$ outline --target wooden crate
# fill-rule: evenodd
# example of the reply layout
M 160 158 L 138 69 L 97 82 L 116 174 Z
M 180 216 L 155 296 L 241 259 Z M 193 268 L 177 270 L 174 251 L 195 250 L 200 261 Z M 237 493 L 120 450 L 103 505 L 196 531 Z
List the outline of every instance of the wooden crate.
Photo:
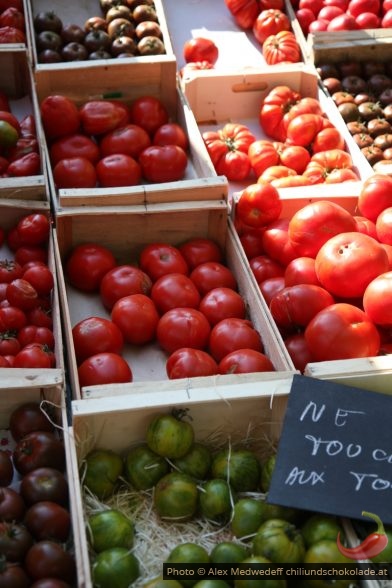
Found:
M 64 377 L 64 363 L 60 309 L 57 282 L 56 278 L 52 294 L 53 331 L 55 338 L 55 345 L 56 367 L 48 369 L 33 369 L 25 368 L 21 369 L 5 368 L 0 368 L 0 394 L 6 394 L 11 390 L 17 402 L 19 391 L 28 390 L 63 390 L 65 384 Z M 10 200 L 0 200 L 0 226 L 6 231 L 14 226 L 23 215 L 39 212 L 50 215 L 49 205 L 46 203 Z M 53 242 L 53 232 L 49 241 L 49 251 L 48 266 L 56 277 Z M 12 254 L 5 245 L 0 250 L 0 256 L 4 259 L 12 258 Z
M 344 137 L 347 150 L 351 155 L 356 172 L 361 182 L 371 175 L 373 171 L 349 132 L 345 123 L 332 99 L 325 94 L 319 84 L 319 78 L 315 68 L 309 64 L 282 64 L 275 66 L 270 66 L 268 70 L 250 71 L 232 74 L 218 73 L 211 70 L 204 71 L 196 78 L 183 79 L 183 90 L 196 119 L 201 132 L 218 129 L 228 122 L 246 124 L 258 139 L 266 138 L 259 124 L 259 113 L 262 100 L 277 85 L 285 85 L 305 96 L 316 98 L 320 101 L 323 111 Z M 315 186 L 302 186 L 301 190 L 304 197 L 312 197 L 320 188 L 331 196 L 336 195 L 336 184 L 323 186 L 319 184 Z M 229 182 L 229 197 L 244 188 L 251 182 Z M 282 194 L 291 192 L 291 188 L 280 189 Z
M 75 483 L 75 494 L 79 511 L 80 536 L 85 538 L 83 542 L 84 571 L 85 584 L 79 582 L 79 588 L 91 586 L 91 563 L 87 541 L 86 528 L 86 510 L 83 493 L 81 476 L 83 460 L 89 452 L 95 448 L 110 449 L 124 456 L 128 449 L 144 440 L 147 425 L 156 414 L 169 413 L 174 409 L 186 410 L 195 431 L 196 440 L 215 445 L 240 442 L 247 438 L 258 439 L 261 453 L 265 442 L 269 451 L 278 442 L 292 379 L 290 376 L 284 379 L 251 385 L 230 386 L 222 390 L 212 387 L 191 387 L 187 390 L 160 391 L 152 393 L 101 399 L 72 401 L 72 426 L 70 430 L 71 450 L 73 466 L 73 479 Z M 161 573 L 161 563 L 159 571 L 150 566 L 148 550 L 138 543 L 138 528 L 136 524 L 136 535 L 134 552 L 141 562 L 141 572 L 140 583 Z M 167 541 L 161 562 L 178 539 L 177 531 L 171 524 L 169 529 L 162 527 L 162 532 Z M 161 555 L 162 545 L 149 545 L 153 555 L 157 558 Z M 187 533 L 184 523 L 181 527 L 182 538 Z M 143 529 L 144 533 L 149 536 L 148 529 Z
M 389 61 L 392 50 L 392 40 L 391 29 L 384 29 L 380 28 L 355 31 L 322 32 L 308 35 L 308 62 L 317 65 L 323 62 L 334 63 L 341 61 L 355 60 L 359 61 L 372 60 L 384 62 Z
M 34 89 L 34 82 L 29 64 L 28 55 L 25 47 L 20 47 L 0 45 L 0 70 L 2 74 L 0 78 L 0 90 L 6 93 L 9 100 L 12 113 L 20 120 L 26 115 L 32 114 L 35 119 L 39 152 L 41 159 L 41 173 L 35 176 L 0 178 L 0 198 L 24 200 L 49 201 L 49 191 L 46 170 L 45 150 L 43 146 L 43 135 L 38 106 Z
M 277 371 L 253 375 L 256 381 L 280 378 L 281 372 L 295 371 L 276 328 L 267 317 L 268 310 L 251 284 L 247 262 L 241 252 L 236 233 L 227 217 L 227 209 L 225 201 L 216 201 L 127 207 L 92 211 L 87 214 L 80 210 L 64 209 L 58 213 L 55 233 L 58 250 L 56 255 L 59 268 L 73 247 L 81 243 L 96 242 L 111 249 L 119 263 L 129 263 L 137 260 L 142 248 L 151 242 L 166 242 L 176 246 L 193 237 L 205 237 L 214 239 L 221 247 L 225 254 L 226 262 L 236 276 L 240 291 L 246 300 L 249 316 L 262 337 L 266 352 Z M 68 350 L 69 370 L 74 398 L 122 394 L 150 387 L 167 386 L 167 377 L 165 367 L 167 356 L 155 343 L 135 349 L 127 346 L 123 355 L 131 364 L 134 383 L 86 387 L 81 390 L 78 382 L 77 369 L 71 331 L 73 326 L 82 319 L 97 313 L 102 316 L 109 316 L 102 306 L 99 295 L 85 295 L 70 287 L 63 274 L 59 277 L 65 336 Z M 212 386 L 232 380 L 232 376 L 217 376 L 202 379 Z M 189 385 L 182 380 L 180 387 Z M 237 375 L 238 381 L 247 379 Z M 108 228 L 102 232 L 103 223 Z
M 28 20 L 28 7 L 29 3 L 28 0 L 22 0 L 22 11 L 24 15 L 26 24 L 25 28 L 26 42 L 24 43 L 0 43 L 0 51 L 4 50 L 5 51 L 9 51 L 13 52 L 13 51 L 22 49 L 25 50 L 27 49 L 29 52 L 31 45 L 30 32 L 30 28 Z

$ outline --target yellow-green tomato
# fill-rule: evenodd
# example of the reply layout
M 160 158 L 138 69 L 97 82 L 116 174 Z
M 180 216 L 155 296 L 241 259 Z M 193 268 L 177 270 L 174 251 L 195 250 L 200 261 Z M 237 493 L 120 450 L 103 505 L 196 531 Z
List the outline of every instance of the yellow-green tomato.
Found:
M 146 440 L 147 444 L 152 451 L 166 458 L 175 459 L 183 457 L 190 449 L 194 441 L 194 430 L 190 423 L 179 419 L 170 414 L 160 414 L 155 416 L 149 424 L 147 429 Z

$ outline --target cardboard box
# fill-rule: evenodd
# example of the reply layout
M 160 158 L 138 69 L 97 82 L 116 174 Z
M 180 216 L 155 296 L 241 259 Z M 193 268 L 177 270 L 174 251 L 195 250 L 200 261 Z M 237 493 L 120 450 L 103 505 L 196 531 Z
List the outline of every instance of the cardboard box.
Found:
M 193 237 L 205 237 L 214 239 L 221 247 L 226 259 L 226 263 L 236 276 L 240 293 L 245 297 L 249 316 L 262 338 L 266 353 L 270 358 L 276 371 L 257 374 L 251 376 L 257 381 L 280 378 L 283 372 L 293 371 L 292 363 L 283 345 L 276 327 L 271 327 L 271 320 L 267 318 L 268 309 L 251 282 L 246 260 L 241 251 L 236 233 L 227 214 L 225 201 L 205 202 L 189 202 L 173 204 L 97 209 L 86 214 L 83 210 L 69 209 L 60 211 L 57 216 L 55 233 L 58 248 L 56 259 L 60 269 L 73 247 L 81 243 L 95 242 L 107 247 L 113 252 L 119 264 L 137 262 L 138 256 L 143 247 L 154 242 L 165 242 L 176 246 Z M 110 316 L 105 311 L 98 295 L 83 294 L 70 287 L 63 272 L 59 280 L 70 376 L 74 398 L 101 396 L 129 393 L 135 390 L 167 386 L 166 363 L 167 355 L 154 343 L 139 348 L 125 347 L 124 356 L 130 363 L 134 380 L 132 384 L 115 384 L 108 386 L 93 386 L 80 390 L 71 331 L 73 326 L 82 319 L 97 313 L 101 316 Z M 204 385 L 218 386 L 221 381 L 231 380 L 232 376 L 203 377 Z M 191 381 L 187 383 L 182 381 L 181 386 L 194 385 Z M 237 375 L 238 381 L 247 379 Z

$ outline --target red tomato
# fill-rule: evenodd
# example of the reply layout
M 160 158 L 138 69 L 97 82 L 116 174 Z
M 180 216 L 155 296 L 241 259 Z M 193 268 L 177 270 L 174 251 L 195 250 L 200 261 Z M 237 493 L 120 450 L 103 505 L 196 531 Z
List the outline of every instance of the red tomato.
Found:
M 229 288 L 219 287 L 211 290 L 203 297 L 198 308 L 206 317 L 211 325 L 214 325 L 225 318 L 229 318 L 233 317 L 240 318 L 245 318 L 246 312 L 246 308 L 245 301 L 239 293 Z
M 65 267 L 66 275 L 71 285 L 80 290 L 86 292 L 91 292 L 98 291 L 100 286 L 101 281 L 105 274 L 116 266 L 116 261 L 111 251 L 107 248 L 97 244 L 88 243 L 78 245 L 72 250 L 66 262 Z
M 19 177 L 34 176 L 39 174 L 41 166 L 41 160 L 39 154 L 35 152 L 31 152 L 12 161 L 9 165 L 7 169 L 7 173 L 9 177 Z
M 253 33 L 258 42 L 262 45 L 268 36 L 276 34 L 281 31 L 290 31 L 291 27 L 289 18 L 283 10 L 270 8 L 261 11 L 254 22 L 253 27 Z
M 171 182 L 181 180 L 185 174 L 188 162 L 187 154 L 179 145 L 151 145 L 142 151 L 139 157 L 139 162 L 142 174 L 145 179 L 151 182 Z
M 133 186 L 138 184 L 141 179 L 141 167 L 135 159 L 128 155 L 119 153 L 103 157 L 96 165 L 96 173 L 99 185 L 103 187 L 110 187 Z
M 206 61 L 213 65 L 217 62 L 219 55 L 219 50 L 213 40 L 202 37 L 196 37 L 185 41 L 183 48 L 183 56 L 186 63 Z
M 24 311 L 18 307 L 9 305 L 11 306 L 1 307 L 0 310 L 0 331 L 8 331 L 13 330 L 17 331 L 26 325 L 27 321 L 26 315 Z
M 163 315 L 159 320 L 157 328 L 157 339 L 160 345 L 166 352 L 171 353 L 183 347 L 189 347 L 202 350 L 207 347 L 211 329 L 208 321 L 202 312 L 196 309 L 183 307 L 170 310 Z
M 344 12 L 343 9 L 338 6 L 334 5 L 324 5 L 320 10 L 318 14 L 318 18 L 321 19 L 327 20 L 329 22 L 336 17 L 341 15 L 345 13 Z
M 12 336 L 12 332 L 7 331 L 0 333 L 0 356 L 15 355 L 19 352 L 22 346 L 17 337 Z
M 384 28 L 392 28 L 392 9 L 388 9 L 384 14 L 381 20 L 381 27 Z
M 323 116 L 319 114 L 309 113 L 304 113 L 294 117 L 288 124 L 286 132 L 287 141 L 289 144 L 298 145 L 305 147 L 309 147 L 315 139 L 317 135 L 323 128 Z
M 78 374 L 80 387 L 117 383 L 132 382 L 132 373 L 131 369 L 125 360 L 117 353 L 103 352 L 89 357 L 82 362 L 78 368 Z
M 312 284 L 297 284 L 299 285 L 289 286 L 278 292 L 272 299 L 269 306 L 271 313 L 279 328 L 305 327 L 316 314 L 321 310 L 331 305 L 335 302 L 331 294 L 326 290 L 320 286 Z
M 376 224 L 372 221 L 368 219 L 365 217 L 357 215 L 354 215 L 357 225 L 357 231 L 368 235 L 376 239 L 377 239 L 377 235 Z
M 380 347 L 380 336 L 374 324 L 361 309 L 350 304 L 344 303 L 337 303 L 319 312 L 308 325 L 305 330 L 305 338 L 315 361 L 325 361 L 376 356 Z
M 285 218 L 281 218 L 269 224 L 266 228 L 263 234 L 263 246 L 266 254 L 284 266 L 285 266 L 298 255 L 289 239 L 288 229 L 289 225 L 289 219 Z
M 88 101 L 81 106 L 79 110 L 80 119 L 83 131 L 88 135 L 102 135 L 115 129 L 126 125 L 129 121 L 129 114 L 128 107 L 120 101 L 111 101 L 103 100 L 92 100 Z
M 73 343 L 77 362 L 80 363 L 89 357 L 104 352 L 108 352 L 120 354 L 123 348 L 124 340 L 122 333 L 116 324 L 109 320 L 102 317 L 92 316 L 79 321 L 72 329 Z
M 10 26 L 4 26 L 0 28 L 0 44 L 16 43 L 17 44 L 26 44 L 26 36 L 24 32 L 14 27 Z
M 252 169 L 258 178 L 265 170 L 266 170 L 270 167 L 278 164 L 280 160 L 280 155 L 272 142 L 268 140 L 258 140 L 250 144 L 248 151 L 248 155 Z
M 152 287 L 151 293 L 151 297 L 159 312 L 163 314 L 169 310 L 178 307 L 198 308 L 201 297 L 193 281 L 186 275 L 179 273 L 170 273 L 162 276 L 156 280 Z
M 10 6 L 0 14 L 0 27 L 7 27 L 7 26 L 15 28 L 23 32 L 25 31 L 25 20 L 23 10 L 19 10 L 17 7 Z
M 47 215 L 40 213 L 33 213 L 24 216 L 17 222 L 16 229 L 19 240 L 19 245 L 39 245 L 46 244 L 48 240 L 50 231 L 50 221 Z
M 167 243 L 151 243 L 142 249 L 139 260 L 140 269 L 142 269 L 151 279 L 153 281 L 166 274 L 173 273 L 181 273 L 186 275 L 190 272 L 186 260 L 185 259 L 178 248 Z
M 327 31 L 343 31 L 356 30 L 359 28 L 355 19 L 355 18 L 348 14 L 344 13 L 337 16 L 330 21 L 327 27 Z
M 381 20 L 379 16 L 371 12 L 365 12 L 355 17 L 356 22 L 359 29 L 381 28 Z
M 54 279 L 53 274 L 47 265 L 42 265 L 38 264 L 33 265 L 23 272 L 23 279 L 27 280 L 35 289 L 39 296 L 46 296 L 50 294 L 54 286 Z
M 248 373 L 275 371 L 275 369 L 270 359 L 264 354 L 253 349 L 238 349 L 223 357 L 219 363 L 219 374 Z
M 284 177 L 284 179 L 295 177 L 299 177 L 295 170 L 282 165 L 275 165 L 267 168 L 258 178 L 257 183 L 267 182 L 271 184 L 272 186 L 277 187 L 276 182 L 280 183 Z
M 142 96 L 133 101 L 130 107 L 130 114 L 131 122 L 142 127 L 152 137 L 159 127 L 169 122 L 169 115 L 165 106 L 161 100 L 153 96 Z
M 55 184 L 58 189 L 77 188 L 92 188 L 96 186 L 97 180 L 97 176 L 95 168 L 91 161 L 84 157 L 72 157 L 60 160 L 53 168 L 53 175 Z
M 391 302 L 392 298 L 392 272 L 388 271 L 378 276 L 369 283 L 365 290 L 363 297 L 363 306 L 366 313 L 370 320 L 379 325 L 388 327 L 392 326 L 392 306 Z
M 52 330 L 44 326 L 26 325 L 19 330 L 17 337 L 20 344 L 23 347 L 32 343 L 39 343 L 46 346 L 50 349 L 53 350 L 55 346 L 55 340 L 54 335 Z
M 299 44 L 293 32 L 284 30 L 283 30 L 274 35 L 270 35 L 264 42 L 262 48 L 262 54 L 267 64 L 270 65 L 284 62 L 295 63 L 301 61 L 301 53 Z
M 192 238 L 180 245 L 179 249 L 186 261 L 190 270 L 192 270 L 199 264 L 207 262 L 222 262 L 223 258 L 223 254 L 219 245 L 211 239 L 207 238 Z
M 371 12 L 375 14 L 379 13 L 381 3 L 380 0 L 350 0 L 348 4 L 348 11 L 352 16 L 356 17 L 365 12 Z
M 296 333 L 285 337 L 284 342 L 285 346 L 293 362 L 295 368 L 303 373 L 308 363 L 310 363 L 313 361 L 313 357 L 305 338 L 304 333 Z
M 48 139 L 53 139 L 79 132 L 81 122 L 78 107 L 74 101 L 64 96 L 58 95 L 50 95 L 43 100 L 40 107 L 41 117 L 45 133 Z
M 172 353 L 167 360 L 166 365 L 166 371 L 169 379 L 210 376 L 218 374 L 218 366 L 212 356 L 203 350 L 190 348 L 180 348 Z
M 260 291 L 269 307 L 270 303 L 273 297 L 285 287 L 285 282 L 283 276 L 269 278 L 258 284 Z
M 23 270 L 22 266 L 13 260 L 2 259 L 4 260 L 0 260 L 0 283 L 8 283 L 17 278 L 21 278 L 23 274 Z
M 312 284 L 320 286 L 321 285 L 317 277 L 315 267 L 315 259 L 310 257 L 299 257 L 292 260 L 286 267 L 284 275 L 285 283 L 286 286 L 292 286 L 298 284 Z
M 156 145 L 168 145 L 172 144 L 180 146 L 185 152 L 188 148 L 188 144 L 189 144 L 187 135 L 182 126 L 177 123 L 172 122 L 164 124 L 158 128 L 154 134 L 152 142 Z
M 380 174 L 375 173 L 363 182 L 358 198 L 358 207 L 361 214 L 365 217 L 374 222 L 376 222 L 378 215 L 386 208 L 392 206 L 392 177 L 388 175 Z
M 238 25 L 239 26 L 244 29 L 251 29 L 255 20 L 260 12 L 259 2 L 256 0 L 225 0 L 226 5 Z
M 29 262 L 41 262 L 46 264 L 48 260 L 48 251 L 46 246 L 20 246 L 15 250 L 14 258 L 16 262 L 23 266 Z
M 38 326 L 39 327 L 46 327 L 52 330 L 53 326 L 53 321 L 50 308 L 48 309 L 43 306 L 38 306 L 27 312 L 27 319 L 29 324 Z
M 228 318 L 222 320 L 212 328 L 209 340 L 209 350 L 214 359 L 219 362 L 227 355 L 232 352 L 241 349 L 253 349 L 260 352 L 264 352 L 263 344 L 260 335 L 249 320 L 236 318 Z
M 325 151 L 331 149 L 345 149 L 345 141 L 339 130 L 334 127 L 326 128 L 320 130 L 316 135 L 311 146 L 312 154 L 320 151 Z
M 39 343 L 30 343 L 21 349 L 15 356 L 13 363 L 13 367 L 20 368 L 42 368 L 44 369 L 53 367 L 53 357 L 52 352 L 48 352 L 45 346 Z
M 247 258 L 250 259 L 264 253 L 264 250 L 262 242 L 263 233 L 263 229 L 255 229 L 250 227 L 245 229 L 239 234 L 239 238 Z
M 386 244 L 392 245 L 392 206 L 383 210 L 378 216 L 376 222 L 376 227 L 377 237 L 380 242 Z
M 142 151 L 147 147 L 151 145 L 151 140 L 146 130 L 140 126 L 135 124 L 128 124 L 118 128 L 104 135 L 99 142 L 99 148 L 103 157 L 110 155 L 121 153 L 137 159 Z
M 310 160 L 311 157 L 309 151 L 305 147 L 298 145 L 289 146 L 285 146 L 280 154 L 280 162 L 284 165 L 290 168 L 295 170 L 298 174 L 302 174 Z
M 38 302 L 38 294 L 35 288 L 26 279 L 18 278 L 9 283 L 7 286 L 6 295 L 7 299 L 11 306 L 15 306 L 25 311 L 32 309 Z
M 249 262 L 250 268 L 257 282 L 260 283 L 269 278 L 283 276 L 284 272 L 284 268 L 277 262 L 272 259 L 266 255 L 261 255 L 251 259 Z
M 266 181 L 261 183 L 253 184 L 246 187 L 240 194 L 236 207 L 236 214 L 240 220 L 249 226 L 258 228 L 266 225 L 278 219 L 282 210 L 282 204 L 278 190 Z
M 0 111 L 0 121 L 4 121 L 11 125 L 17 132 L 19 136 L 20 134 L 20 124 L 17 118 L 11 112 L 7 111 Z
M 351 232 L 356 230 L 356 222 L 352 215 L 341 206 L 334 202 L 324 200 L 320 200 L 304 206 L 294 214 L 289 223 L 288 233 L 291 244 L 300 256 L 315 257 L 321 246 L 333 236 L 343 232 Z
M 392 245 L 382 243 L 381 245 L 382 245 L 386 252 L 389 260 L 389 265 L 391 270 L 392 268 Z
M 159 314 L 153 301 L 147 296 L 143 294 L 132 294 L 119 299 L 114 305 L 111 312 L 111 320 L 115 323 L 122 333 L 124 338 L 128 343 L 140 345 L 148 343 L 154 340 L 159 319 Z
M 110 311 L 116 301 L 125 296 L 133 294 L 144 294 L 149 296 L 151 291 L 152 282 L 148 275 L 140 269 L 131 265 L 121 265 L 115 267 L 107 272 L 102 279 L 100 286 L 100 296 L 104 306 Z
M 96 164 L 100 157 L 100 151 L 97 143 L 90 138 L 83 134 L 77 133 L 60 138 L 51 144 L 49 151 L 51 163 L 54 167 L 60 160 L 76 157 L 82 157 L 88 159 L 92 164 Z
M 218 262 L 206 262 L 201 264 L 200 264 L 192 270 L 190 277 L 195 284 L 202 297 L 215 287 L 225 287 L 237 290 L 237 281 L 232 271 L 226 266 Z
M 233 123 L 227 123 L 220 129 L 216 131 L 205 131 L 202 136 L 215 169 L 219 175 L 225 175 L 229 181 L 237 181 L 245 179 L 249 176 L 251 169 L 251 164 L 248 155 L 248 151 L 251 144 L 255 141 L 255 137 L 248 127 L 245 125 Z
M 259 121 L 262 128 L 268 136 L 278 141 L 285 141 L 286 137 L 286 129 L 283 120 L 287 112 L 301 99 L 301 95 L 287 86 L 286 85 L 276 86 L 267 94 L 262 103 L 259 115 Z
M 352 298 L 361 297 L 370 281 L 380 274 L 389 271 L 389 260 L 385 249 L 373 238 L 358 232 L 345 232 L 337 235 L 328 240 L 320 249 L 316 257 L 315 264 L 316 273 L 321 285 L 334 295 L 344 298 Z
M 307 37 L 309 30 L 309 26 L 315 19 L 316 21 L 316 16 L 314 12 L 309 8 L 305 8 L 307 7 L 296 10 L 295 14 L 304 35 Z

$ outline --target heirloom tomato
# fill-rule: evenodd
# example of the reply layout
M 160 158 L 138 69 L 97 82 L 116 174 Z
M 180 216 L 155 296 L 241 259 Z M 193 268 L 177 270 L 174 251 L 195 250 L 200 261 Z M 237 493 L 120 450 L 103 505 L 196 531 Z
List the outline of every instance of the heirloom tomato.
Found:
M 142 345 L 150 342 L 155 338 L 159 317 L 158 311 L 152 299 L 143 294 L 132 294 L 119 299 L 114 305 L 111 311 L 111 319 L 123 334 L 125 340 L 131 344 Z
M 288 328 L 305 327 L 317 313 L 335 302 L 331 294 L 321 286 L 310 284 L 299 284 L 291 286 L 287 286 L 273 297 L 269 305 L 271 313 L 275 321 L 280 328 Z
M 363 182 L 358 198 L 358 207 L 361 214 L 374 222 L 376 221 L 378 216 L 384 209 L 392 206 L 392 176 L 376 173 L 371 176 Z
M 159 127 L 169 122 L 169 115 L 165 106 L 161 100 L 153 96 L 141 96 L 132 102 L 129 109 L 130 111 L 130 122 L 140 126 L 152 137 Z
M 310 160 L 311 156 L 309 152 L 305 147 L 299 145 L 295 145 L 291 146 L 285 146 L 280 154 L 280 163 L 288 167 L 295 170 L 297 174 L 302 174 Z
M 285 30 L 282 30 L 276 34 L 268 37 L 264 42 L 262 48 L 262 53 L 265 60 L 268 65 L 280 63 L 296 63 L 301 61 L 301 53 L 299 44 L 293 32 Z
M 345 141 L 342 135 L 338 129 L 334 127 L 330 127 L 328 128 L 323 128 L 317 133 L 312 142 L 311 146 L 312 154 L 321 151 L 326 151 L 332 149 L 336 149 L 345 150 Z
M 71 522 L 70 513 L 68 509 L 52 501 L 41 501 L 28 507 L 24 520 L 24 524 L 36 541 L 50 539 L 61 542 L 66 542 L 69 536 L 71 527 Z
M 140 154 L 138 159 L 143 177 L 150 182 L 171 182 L 181 180 L 185 174 L 188 162 L 188 158 L 186 153 L 183 148 L 178 145 L 170 144 L 164 145 L 152 145 L 144 149 Z
M 27 553 L 25 560 L 24 566 L 29 576 L 35 581 L 45 578 L 57 578 L 72 584 L 75 578 L 75 565 L 74 556 L 60 543 L 50 540 L 44 540 L 34 543 Z
M 174 379 L 194 377 L 209 376 L 218 374 L 218 366 L 217 364 L 210 354 L 203 350 L 190 348 L 180 348 L 172 353 L 167 360 L 166 365 L 166 371 L 169 379 Z
M 245 301 L 239 293 L 230 288 L 220 287 L 211 290 L 203 297 L 198 308 L 207 318 L 211 325 L 213 325 L 225 318 L 235 317 L 240 318 L 245 318 L 246 310 Z
M 204 314 L 196 309 L 183 307 L 169 310 L 159 319 L 157 330 L 157 339 L 161 347 L 170 354 L 179 349 L 185 347 L 190 347 L 204 350 L 207 346 L 211 329 L 208 321 Z
M 378 325 L 390 327 L 392 324 L 392 306 L 391 302 L 392 284 L 392 272 L 388 271 L 379 275 L 369 283 L 365 290 L 363 297 L 363 306 L 366 313 L 372 321 Z
M 64 471 L 65 463 L 65 454 L 63 441 L 54 433 L 47 431 L 33 431 L 27 434 L 18 441 L 13 452 L 13 458 L 14 466 L 21 475 L 25 475 L 39 467 L 52 467 L 62 472 Z
M 149 296 L 151 291 L 152 282 L 149 276 L 139 268 L 127 264 L 114 267 L 105 274 L 100 284 L 100 295 L 103 305 L 110 311 L 116 301 L 125 296 L 133 294 L 144 294 Z
M 82 129 L 88 135 L 102 135 L 119 127 L 126 125 L 129 121 L 129 114 L 128 107 L 122 101 L 98 100 L 90 100 L 83 104 L 79 109 L 79 113 Z
M 72 335 L 76 358 L 79 363 L 91 356 L 103 352 L 110 352 L 120 354 L 123 348 L 124 340 L 122 333 L 116 324 L 106 318 L 100 317 L 92 316 L 79 321 L 72 329 Z
M 232 271 L 226 266 L 218 262 L 206 262 L 200 264 L 193 269 L 190 275 L 190 277 L 195 284 L 201 295 L 204 295 L 214 288 L 221 287 L 231 288 L 235 290 L 237 289 L 237 281 Z
M 41 407 L 37 402 L 25 402 L 13 410 L 10 416 L 9 423 L 9 428 L 14 440 L 18 441 L 28 434 L 34 431 L 45 431 L 54 432 L 54 426 Z
M 287 126 L 286 133 L 286 140 L 288 144 L 295 145 L 299 145 L 305 147 L 309 147 L 317 135 L 323 127 L 323 116 L 319 114 L 309 113 L 304 113 L 298 115 L 291 119 Z
M 237 181 L 246 179 L 250 175 L 251 167 L 248 152 L 250 145 L 255 141 L 255 137 L 248 127 L 245 125 L 233 123 L 227 123 L 224 127 L 216 131 L 207 131 L 203 133 L 203 139 L 216 171 L 218 174 L 225 175 L 230 181 Z
M 219 51 L 217 46 L 212 39 L 201 37 L 196 37 L 185 41 L 183 49 L 183 56 L 186 63 L 207 61 L 213 65 L 217 62 L 219 55 Z
M 246 187 L 240 194 L 236 208 L 236 214 L 242 222 L 249 226 L 257 228 L 265 226 L 279 218 L 282 210 L 282 204 L 278 190 L 267 182 L 261 181 L 256 184 L 252 184 Z
M 74 101 L 62 95 L 50 95 L 43 100 L 40 105 L 41 117 L 45 133 L 48 139 L 53 139 L 79 132 L 81 123 L 79 109 Z
M 266 170 L 272 166 L 277 166 L 280 160 L 280 156 L 272 141 L 259 139 L 251 143 L 248 150 L 248 155 L 251 166 L 257 177 L 258 177 Z
M 230 12 L 239 26 L 244 29 L 251 29 L 260 11 L 259 3 L 258 0 L 225 0 L 225 3 Z
M 264 351 L 260 335 L 249 320 L 237 318 L 227 318 L 220 321 L 213 326 L 209 340 L 209 350 L 214 359 L 219 362 L 228 354 L 239 349 L 253 349 L 260 352 Z
M 262 128 L 268 136 L 278 141 L 285 141 L 286 135 L 285 126 L 283 122 L 284 115 L 301 99 L 301 94 L 282 84 L 272 89 L 263 100 L 259 114 L 259 121 Z
M 67 277 L 70 283 L 76 288 L 82 291 L 89 292 L 98 291 L 101 281 L 105 274 L 116 266 L 116 261 L 111 251 L 107 247 L 92 243 L 87 243 L 76 246 L 71 252 L 66 262 L 65 267 Z
M 269 35 L 274 35 L 281 31 L 289 31 L 291 28 L 290 21 L 286 13 L 279 9 L 268 8 L 270 9 L 265 9 L 260 12 L 254 22 L 253 27 L 253 33 L 258 42 L 262 45 Z
M 53 468 L 47 467 L 40 468 L 36 468 L 23 477 L 20 484 L 20 493 L 26 504 L 29 505 L 43 501 L 52 501 L 67 507 L 69 498 L 68 483 L 66 478 L 63 473 Z
M 125 359 L 117 353 L 107 352 L 102 352 L 88 357 L 79 365 L 78 370 L 79 383 L 81 387 L 107 384 L 132 382 L 132 371 Z

